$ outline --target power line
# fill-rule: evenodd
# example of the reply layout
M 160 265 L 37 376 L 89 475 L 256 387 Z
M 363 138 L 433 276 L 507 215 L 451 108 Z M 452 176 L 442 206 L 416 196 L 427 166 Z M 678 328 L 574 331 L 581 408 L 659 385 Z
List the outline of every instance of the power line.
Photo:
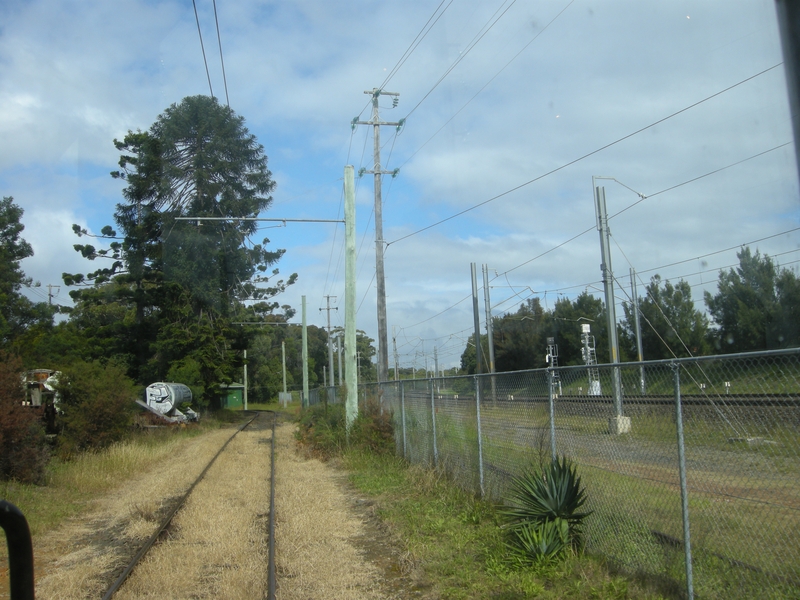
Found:
M 488 81 L 452 116 L 425 142 L 406 159 L 400 168 L 404 166 L 431 141 L 452 121 L 479 95 L 513 62 L 557 19 L 567 10 L 574 0 L 570 0 L 568 4 L 549 22 L 516 54 Z
M 393 68 L 378 88 L 383 88 L 389 82 L 431 30 L 447 10 L 454 1 L 451 0 L 440 14 L 439 10 L 446 0 L 442 0 L 428 20 L 406 50 Z M 432 24 L 430 21 L 436 17 Z M 362 114 L 364 109 L 361 110 Z
M 636 194 L 641 198 L 608 218 L 609 220 L 621 214 L 645 200 L 682 186 L 699 180 L 763 155 L 783 147 L 793 142 L 788 142 L 765 151 L 756 154 L 744 159 L 683 182 L 672 186 L 658 192 L 648 195 L 643 195 L 633 190 Z M 584 235 L 596 227 L 593 226 L 588 229 L 578 234 L 556 246 L 504 272 L 503 274 L 508 273 L 541 257 Z M 625 184 L 619 183 L 629 189 Z
M 645 200 L 675 189 L 738 165 L 776 150 L 792 144 L 794 142 L 787 142 L 777 146 L 736 162 L 683 182 L 664 189 L 658 192 L 648 195 L 643 196 L 637 201 L 618 212 L 610 216 L 609 219 L 613 218 L 632 208 Z
M 215 21 L 218 40 L 220 57 L 223 77 L 225 91 L 226 97 L 226 103 L 229 109 L 230 107 L 228 93 L 226 76 L 221 42 L 217 12 L 216 4 L 216 0 L 213 0 L 213 4 Z
M 714 98 L 768 72 L 782 65 L 782 62 L 753 75 L 707 97 L 620 138 L 536 177 L 499 194 L 425 227 L 401 237 L 388 243 L 387 246 L 409 238 L 487 204 L 551 175 L 615 145 L 653 127 Z
M 450 66 L 433 86 L 411 110 L 406 117 L 407 118 L 416 111 L 416 110 L 425 100 L 452 71 L 483 38 L 505 14 L 515 4 L 516 0 L 512 0 L 511 2 L 495 20 L 489 24 L 489 21 L 501 10 L 503 5 L 501 5 L 483 27 L 483 33 L 480 32 L 471 40 L 466 49 L 459 53 L 458 57 Z
M 202 36 L 196 4 L 196 0 L 192 0 L 196 19 L 197 26 L 205 68 L 206 72 L 211 95 L 212 98 L 214 98 L 213 88 L 212 87 L 208 65 L 206 58 Z

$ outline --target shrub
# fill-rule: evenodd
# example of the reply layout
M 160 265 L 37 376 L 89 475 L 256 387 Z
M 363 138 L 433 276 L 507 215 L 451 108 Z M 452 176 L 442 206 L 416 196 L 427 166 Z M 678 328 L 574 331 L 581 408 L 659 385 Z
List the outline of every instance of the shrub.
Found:
M 348 433 L 346 426 L 346 418 L 345 407 L 343 403 L 331 404 L 325 402 L 312 406 L 301 413 L 299 420 L 298 440 L 308 448 L 312 454 L 324 460 L 340 453 L 347 448 L 360 448 L 380 454 L 394 452 L 394 439 L 391 414 L 387 411 L 382 414 L 377 402 L 371 399 L 367 404 L 366 409 L 359 412 Z
M 586 494 L 575 468 L 565 456 L 553 461 L 541 471 L 531 469 L 512 480 L 509 500 L 501 511 L 507 522 L 508 537 L 507 544 L 513 560 L 526 563 L 533 563 L 552 558 L 559 555 L 568 548 L 578 546 L 582 539 L 582 522 L 591 513 L 577 512 L 586 502 Z
M 134 412 L 136 394 L 133 382 L 126 377 L 124 369 L 113 363 L 105 365 L 95 362 L 79 362 L 64 370 L 57 387 L 60 394 L 60 401 L 58 405 L 63 431 L 59 439 L 59 448 L 62 455 L 67 458 L 82 450 L 103 448 L 123 438 L 130 429 Z
M 40 412 L 33 407 L 23 406 L 25 397 L 22 385 L 22 373 L 21 360 L 0 350 L 0 479 L 13 479 L 27 483 L 41 483 L 48 460 L 48 452 L 45 442 L 45 434 Z
M 390 454 L 395 452 L 395 445 L 392 413 L 388 410 L 381 411 L 379 403 L 374 399 L 369 399 L 364 410 L 360 411 L 350 430 L 350 438 L 349 442 L 351 446 L 361 447 L 377 454 Z

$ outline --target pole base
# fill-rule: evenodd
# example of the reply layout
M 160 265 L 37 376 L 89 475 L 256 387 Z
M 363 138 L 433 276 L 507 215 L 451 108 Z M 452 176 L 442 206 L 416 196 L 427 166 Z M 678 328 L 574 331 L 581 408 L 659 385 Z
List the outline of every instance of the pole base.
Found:
M 609 433 L 613 435 L 618 435 L 628 433 L 631 431 L 631 418 L 623 416 L 616 416 L 609 419 Z

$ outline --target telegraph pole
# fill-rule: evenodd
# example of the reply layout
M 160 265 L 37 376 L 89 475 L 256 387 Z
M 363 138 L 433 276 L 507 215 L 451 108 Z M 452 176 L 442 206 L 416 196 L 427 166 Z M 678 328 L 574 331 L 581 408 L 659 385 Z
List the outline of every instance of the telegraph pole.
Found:
M 355 242 L 355 192 L 353 166 L 347 165 L 344 170 L 345 224 L 345 341 L 344 348 L 346 353 L 345 380 L 347 394 L 345 403 L 346 411 L 346 422 L 349 430 L 358 413 L 357 392 L 358 380 L 356 348 L 356 292 L 355 281 L 356 277 Z
M 636 282 L 636 274 L 634 269 L 630 268 L 632 300 L 632 304 L 635 327 L 635 331 L 637 343 L 637 359 L 639 363 L 643 361 L 643 354 L 641 332 L 639 310 L 639 303 Z M 644 367 L 640 365 L 640 391 L 643 396 L 646 390 L 645 380 Z
M 393 326 L 393 344 L 394 366 L 394 377 L 395 381 L 399 381 L 399 369 L 398 356 L 396 342 L 396 335 L 395 326 Z
M 52 299 L 53 297 L 52 288 L 56 287 L 60 292 L 60 286 L 57 286 L 52 284 L 48 284 L 47 286 L 48 290 L 48 305 L 52 305 Z
M 605 293 L 605 299 L 610 357 L 610 363 L 619 364 L 619 348 L 616 324 L 613 270 L 611 265 L 610 236 L 604 187 L 595 187 L 593 178 L 593 183 L 597 221 L 601 245 L 601 270 Z M 612 374 L 613 398 L 615 417 L 610 422 L 610 429 L 612 433 L 627 433 L 630 429 L 630 419 L 623 416 L 621 381 L 619 367 L 613 367 Z
M 398 128 L 402 127 L 404 120 L 397 122 L 382 122 L 379 118 L 379 99 L 382 95 L 394 97 L 393 103 L 396 107 L 399 93 L 386 91 L 376 88 L 372 90 L 363 92 L 372 96 L 373 113 L 371 121 L 359 121 L 357 117 L 352 120 L 351 124 L 354 130 L 356 125 L 372 125 L 374 129 L 374 168 L 370 170 L 360 169 L 359 175 L 366 173 L 374 174 L 374 199 L 376 262 L 377 312 L 378 328 L 377 371 L 378 383 L 388 381 L 388 340 L 386 316 L 386 301 L 384 267 L 384 243 L 382 225 L 381 179 L 383 174 L 391 174 L 394 178 L 399 170 L 387 171 L 382 169 L 380 159 L 380 126 L 394 126 Z
M 476 350 L 476 374 L 482 374 L 482 353 L 480 341 L 480 326 L 479 321 L 480 317 L 479 312 L 477 285 L 476 267 L 476 263 L 470 263 L 471 272 L 472 288 L 473 313 L 474 321 L 475 340 Z
M 331 333 L 330 310 L 338 310 L 338 307 L 331 308 L 330 303 L 331 298 L 336 298 L 336 296 L 325 295 L 327 302 L 327 307 L 318 309 L 321 311 L 326 310 L 327 314 L 328 349 L 328 372 L 330 375 L 330 385 L 335 386 L 334 373 L 333 348 L 333 343 Z
M 495 374 L 495 358 L 493 342 L 493 328 L 491 310 L 489 284 L 488 274 L 489 270 L 487 264 L 483 264 L 482 269 L 484 289 L 484 295 L 486 318 L 487 341 L 488 345 L 489 361 L 489 372 Z M 496 390 L 496 378 L 491 376 L 492 399 L 495 404 L 497 399 Z
M 302 360 L 302 368 L 303 394 L 301 404 L 302 408 L 308 408 L 309 391 L 308 370 L 308 351 L 307 332 L 306 309 L 306 295 L 301 295 L 302 319 L 302 348 L 301 352 Z

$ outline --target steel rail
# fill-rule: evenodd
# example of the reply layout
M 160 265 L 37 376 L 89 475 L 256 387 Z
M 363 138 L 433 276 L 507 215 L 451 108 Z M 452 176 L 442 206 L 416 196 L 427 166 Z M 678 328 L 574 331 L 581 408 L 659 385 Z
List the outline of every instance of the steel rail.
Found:
M 176 513 L 181 509 L 196 486 L 204 477 L 211 467 L 233 439 L 237 435 L 254 421 L 259 416 L 256 413 L 252 418 L 240 426 L 227 440 L 176 504 L 162 522 L 160 526 L 142 546 L 117 579 L 108 589 L 102 597 L 102 600 L 110 600 L 126 580 L 140 560 L 144 557 L 162 533 L 168 527 Z
M 273 413 L 271 448 L 270 494 L 269 526 L 268 527 L 268 591 L 267 596 L 268 600 L 275 600 L 276 588 L 275 546 L 275 429 L 277 418 L 277 414 Z

